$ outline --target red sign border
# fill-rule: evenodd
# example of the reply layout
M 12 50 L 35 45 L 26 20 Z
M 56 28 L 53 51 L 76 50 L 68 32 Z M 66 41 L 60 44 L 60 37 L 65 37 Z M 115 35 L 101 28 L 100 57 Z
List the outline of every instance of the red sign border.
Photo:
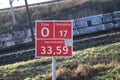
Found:
M 72 29 L 71 37 L 72 35 L 71 40 L 72 38 L 72 42 L 73 43 L 73 24 L 73 20 L 36 20 L 35 23 L 35 58 L 48 58 L 52 57 L 61 58 L 66 58 L 64 57 L 68 58 L 73 57 L 73 56 L 73 53 L 72 53 L 71 53 L 72 55 L 70 56 L 37 56 L 37 22 L 71 22 L 72 24 L 71 31 Z M 72 47 L 71 52 L 72 52 L 73 52 L 73 45 L 72 43 L 72 46 L 70 47 Z M 48 38 L 52 40 L 54 39 L 50 38 Z M 57 38 L 60 39 L 62 38 Z M 65 39 L 64 38 L 64 40 L 65 40 Z

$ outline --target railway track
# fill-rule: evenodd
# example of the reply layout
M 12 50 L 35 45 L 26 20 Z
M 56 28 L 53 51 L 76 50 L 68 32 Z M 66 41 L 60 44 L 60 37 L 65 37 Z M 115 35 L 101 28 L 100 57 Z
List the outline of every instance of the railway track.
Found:
M 89 34 L 83 35 L 78 36 L 73 38 L 74 40 L 74 44 L 79 41 L 82 42 L 80 41 L 84 41 L 88 40 L 88 43 L 90 39 L 97 38 L 107 35 L 118 33 L 120 32 L 120 28 L 118 29 L 117 29 L 106 31 L 101 31 L 103 32 Z M 0 55 L 2 55 L 14 53 L 28 50 L 29 49 L 33 49 L 35 46 L 35 44 L 31 43 L 27 43 L 29 44 L 24 44 L 14 47 L 12 47 L 4 49 L 0 49 Z M 90 45 L 89 47 L 91 47 Z M 84 48 L 85 48 L 85 47 L 84 46 Z M 81 49 L 82 49 L 82 48 L 81 47 Z
M 26 44 L 22 44 L 18 46 L 8 48 L 2 49 L 0 49 L 0 55 L 4 55 L 9 54 L 16 53 L 28 50 L 29 49 L 33 49 L 35 46 L 36 45 L 32 43 L 28 43 Z
M 74 41 L 77 40 L 83 39 L 87 38 L 94 37 L 102 35 L 112 34 L 113 33 L 120 32 L 120 28 L 115 29 L 109 30 L 98 32 L 89 34 L 81 35 L 74 37 Z
M 115 30 L 103 32 L 101 34 L 101 32 L 96 34 L 96 35 L 94 34 L 82 36 L 80 36 L 76 38 L 74 37 L 73 47 L 74 51 L 81 50 L 83 50 L 87 48 L 99 46 L 113 43 L 118 42 L 120 42 L 120 29 Z M 22 61 L 31 60 L 29 59 L 34 59 L 35 57 L 35 53 L 34 44 L 30 44 L 28 45 L 24 45 L 17 47 L 15 51 L 15 48 L 14 48 L 3 50 L 0 51 L 0 65 L 3 65 L 17 62 Z
M 86 49 L 86 48 L 99 46 L 109 44 L 117 42 L 120 42 L 120 32 L 116 32 L 114 33 L 106 34 L 92 37 L 88 38 L 81 39 L 77 40 L 75 40 L 73 44 L 74 44 L 74 51 L 79 50 Z

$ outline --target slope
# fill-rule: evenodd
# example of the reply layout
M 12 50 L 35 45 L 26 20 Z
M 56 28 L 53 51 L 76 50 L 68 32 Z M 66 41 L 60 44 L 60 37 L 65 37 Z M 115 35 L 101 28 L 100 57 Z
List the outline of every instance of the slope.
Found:
M 95 47 L 80 51 L 73 52 L 74 56 L 70 58 L 57 58 L 57 80 L 119 80 L 120 78 L 120 43 L 113 43 L 115 44 L 111 44 L 103 46 Z M 51 80 L 51 58 L 41 58 L 39 59 L 35 59 L 24 62 L 14 63 L 16 64 L 11 64 L 3 66 L 0 66 L 0 79 L 11 80 L 47 80 Z
M 112 12 L 115 11 L 119 11 L 120 9 L 120 5 L 119 7 L 120 1 L 118 0 L 103 0 L 105 1 L 97 0 L 73 0 L 75 1 L 71 0 L 59 0 L 61 1 L 56 1 L 52 3 L 42 4 L 38 4 L 30 6 L 30 11 L 32 19 L 33 24 L 35 22 L 33 21 L 40 19 L 40 20 L 43 19 L 48 19 L 61 20 L 59 19 L 65 20 L 78 18 L 87 16 L 99 14 Z M 9 30 L 12 25 L 12 22 L 11 13 L 9 9 L 4 11 L 4 10 L 0 12 L 0 32 L 3 32 Z M 16 18 L 18 23 L 19 27 L 24 27 L 28 26 L 28 22 L 27 18 L 26 14 L 27 15 L 25 7 L 19 7 L 21 8 L 16 8 L 15 11 Z

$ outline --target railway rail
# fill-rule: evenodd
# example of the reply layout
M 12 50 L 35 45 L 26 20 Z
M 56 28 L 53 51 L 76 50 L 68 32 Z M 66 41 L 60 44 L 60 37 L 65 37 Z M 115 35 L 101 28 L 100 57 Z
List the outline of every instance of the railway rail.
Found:
M 97 34 L 96 36 L 92 34 L 90 35 L 81 36 L 77 38 L 74 38 L 73 45 L 73 47 L 74 51 L 81 50 L 83 50 L 87 48 L 99 46 L 113 43 L 118 42 L 120 42 L 120 29 L 116 29 L 118 30 L 114 30 L 101 33 L 102 32 L 98 33 Z M 30 44 L 28 45 L 22 45 L 17 47 L 16 50 L 14 48 L 3 50 L 0 51 L 0 65 L 3 65 L 17 62 L 22 61 L 31 60 L 29 59 L 34 59 L 35 57 L 35 51 L 34 44 Z

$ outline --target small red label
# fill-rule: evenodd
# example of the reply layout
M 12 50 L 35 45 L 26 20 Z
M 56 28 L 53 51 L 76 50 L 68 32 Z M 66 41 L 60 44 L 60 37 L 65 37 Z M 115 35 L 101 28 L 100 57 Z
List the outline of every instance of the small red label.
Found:
M 70 22 L 55 22 L 55 34 L 56 32 L 55 38 L 72 38 L 71 34 L 72 36 L 72 30 L 71 29 L 72 23 Z
M 35 23 L 37 24 L 37 36 L 36 34 L 37 38 L 53 38 L 53 22 L 39 22 Z

